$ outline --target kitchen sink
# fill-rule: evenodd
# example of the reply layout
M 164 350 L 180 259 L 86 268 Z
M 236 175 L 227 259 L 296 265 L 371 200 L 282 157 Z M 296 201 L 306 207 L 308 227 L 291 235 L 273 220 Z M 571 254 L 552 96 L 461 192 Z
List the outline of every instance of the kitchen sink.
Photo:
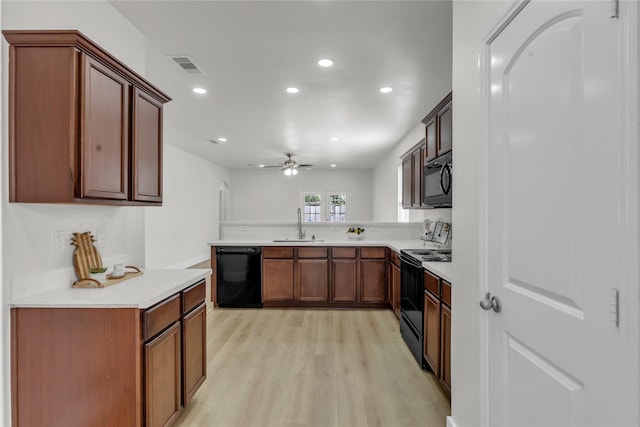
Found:
M 275 239 L 277 240 L 272 240 L 272 242 L 285 242 L 304 243 L 309 243 L 324 242 L 324 240 L 318 239 Z

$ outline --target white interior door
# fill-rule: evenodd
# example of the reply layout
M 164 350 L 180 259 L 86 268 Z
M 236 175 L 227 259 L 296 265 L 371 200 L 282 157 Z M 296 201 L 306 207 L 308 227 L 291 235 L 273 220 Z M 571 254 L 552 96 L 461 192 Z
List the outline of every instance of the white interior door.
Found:
M 627 143 L 623 130 L 625 90 L 622 86 L 623 24 L 610 16 L 610 1 L 532 1 L 522 7 L 487 40 L 489 125 L 486 210 L 487 225 L 487 277 L 490 293 L 502 300 L 502 313 L 489 312 L 489 423 L 498 426 L 638 426 L 638 366 L 637 285 L 629 283 L 629 265 L 639 261 L 628 258 L 629 239 L 638 239 L 625 234 L 627 216 L 638 212 L 628 205 L 630 170 L 637 170 L 637 159 L 626 159 Z M 615 324 L 609 303 L 617 290 L 620 296 L 620 323 Z

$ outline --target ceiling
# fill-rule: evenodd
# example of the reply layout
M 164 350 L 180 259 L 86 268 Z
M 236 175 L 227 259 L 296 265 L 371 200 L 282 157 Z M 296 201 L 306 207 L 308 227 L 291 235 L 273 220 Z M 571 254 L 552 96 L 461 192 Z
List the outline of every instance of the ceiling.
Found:
M 419 122 L 451 89 L 451 1 L 113 1 L 112 5 L 147 38 L 146 78 L 174 99 L 165 106 L 165 141 L 231 169 L 257 169 L 259 164 L 272 165 L 282 163 L 289 151 L 298 163 L 313 163 L 316 169 L 360 169 L 374 168 L 385 153 Z M 187 55 L 203 71 L 204 75 L 187 75 L 168 55 Z M 335 63 L 329 69 L 316 65 L 320 58 L 331 58 Z M 203 87 L 208 91 L 204 96 L 192 92 L 192 87 Z M 299 94 L 288 94 L 285 89 L 290 86 L 299 87 Z M 392 86 L 393 92 L 384 94 L 378 90 L 384 86 Z M 221 137 L 229 139 L 225 144 L 210 143 Z

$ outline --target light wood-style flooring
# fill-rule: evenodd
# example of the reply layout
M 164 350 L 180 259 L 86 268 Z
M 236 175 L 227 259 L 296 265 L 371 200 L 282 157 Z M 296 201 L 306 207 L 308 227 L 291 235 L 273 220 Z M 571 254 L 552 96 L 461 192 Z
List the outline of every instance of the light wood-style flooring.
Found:
M 337 310 L 217 309 L 208 314 L 207 379 L 177 422 L 178 426 L 246 427 L 251 426 L 445 426 L 450 407 L 435 378 L 430 372 L 420 369 L 400 336 L 398 320 L 391 310 Z

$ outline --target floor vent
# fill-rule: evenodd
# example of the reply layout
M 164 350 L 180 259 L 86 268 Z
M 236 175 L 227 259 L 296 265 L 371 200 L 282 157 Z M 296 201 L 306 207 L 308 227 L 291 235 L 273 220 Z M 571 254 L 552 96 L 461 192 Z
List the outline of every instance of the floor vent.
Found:
M 204 75 L 205 73 L 200 69 L 198 67 L 188 56 L 184 55 L 170 55 L 170 57 L 186 74 L 191 75 Z

